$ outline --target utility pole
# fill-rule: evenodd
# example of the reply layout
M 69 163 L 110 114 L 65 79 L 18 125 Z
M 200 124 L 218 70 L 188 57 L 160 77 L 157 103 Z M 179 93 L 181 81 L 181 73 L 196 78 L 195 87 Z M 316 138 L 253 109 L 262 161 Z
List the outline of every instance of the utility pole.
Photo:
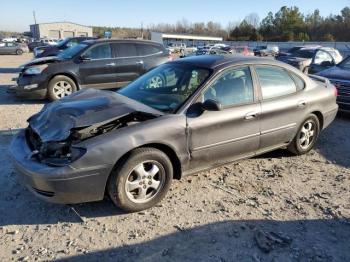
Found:
M 37 24 L 35 11 L 33 10 L 34 25 L 34 31 L 33 29 L 34 33 L 33 31 L 34 35 L 33 36 L 36 41 L 37 37 Z
M 34 10 L 33 12 L 34 22 L 35 26 L 37 24 L 36 19 L 36 15 Z
M 145 38 L 144 37 L 143 32 L 143 22 L 141 22 L 141 39 Z

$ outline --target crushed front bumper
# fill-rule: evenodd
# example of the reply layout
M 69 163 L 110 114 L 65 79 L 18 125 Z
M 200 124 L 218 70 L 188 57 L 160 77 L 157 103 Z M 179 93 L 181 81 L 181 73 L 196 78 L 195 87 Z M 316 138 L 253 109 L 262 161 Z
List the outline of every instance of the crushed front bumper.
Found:
M 102 200 L 105 192 L 106 181 L 110 172 L 112 167 L 108 165 L 97 166 L 77 169 L 71 166 L 55 167 L 48 166 L 39 162 L 35 159 L 30 158 L 32 152 L 27 143 L 24 130 L 22 130 L 15 137 L 11 144 L 10 151 L 16 169 L 23 184 L 27 186 L 29 190 L 41 199 L 49 202 L 65 204 L 70 204 L 88 202 Z
M 47 97 L 47 81 L 46 76 L 40 75 L 42 74 L 36 75 L 24 75 L 20 74 L 18 78 L 15 80 L 17 80 L 17 84 L 13 89 L 16 95 L 20 97 L 23 97 L 33 99 L 43 99 Z

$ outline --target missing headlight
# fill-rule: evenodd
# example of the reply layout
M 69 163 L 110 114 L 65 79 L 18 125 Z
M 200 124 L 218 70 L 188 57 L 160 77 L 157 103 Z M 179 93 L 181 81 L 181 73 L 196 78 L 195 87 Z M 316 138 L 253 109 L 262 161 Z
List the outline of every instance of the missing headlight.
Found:
M 39 156 L 41 162 L 51 166 L 64 166 L 69 164 L 75 161 L 81 157 L 86 153 L 86 149 L 77 147 L 71 147 L 68 149 L 64 148 L 64 152 L 59 149 L 52 155 L 46 156 L 44 157 L 41 153 Z

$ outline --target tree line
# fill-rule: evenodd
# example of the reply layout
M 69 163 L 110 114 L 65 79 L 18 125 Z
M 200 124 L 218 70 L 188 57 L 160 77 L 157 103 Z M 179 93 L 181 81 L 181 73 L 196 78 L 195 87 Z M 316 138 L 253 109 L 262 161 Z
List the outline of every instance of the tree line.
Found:
M 267 16 L 261 20 L 255 12 L 248 15 L 241 21 L 235 22 L 231 22 L 225 27 L 218 23 L 211 21 L 206 23 L 202 22 L 191 23 L 183 19 L 174 24 L 165 23 L 157 24 L 152 24 L 144 28 L 99 27 L 93 27 L 94 34 L 102 37 L 105 31 L 111 31 L 113 37 L 141 37 L 149 39 L 152 31 L 172 33 L 193 34 L 215 36 L 219 36 L 224 38 L 224 40 L 245 41 L 350 41 L 350 8 L 346 7 L 341 10 L 339 14 L 332 14 L 324 17 L 320 15 L 320 12 L 317 8 L 314 12 L 305 15 L 295 6 L 291 7 L 283 6 L 275 13 L 269 12 Z

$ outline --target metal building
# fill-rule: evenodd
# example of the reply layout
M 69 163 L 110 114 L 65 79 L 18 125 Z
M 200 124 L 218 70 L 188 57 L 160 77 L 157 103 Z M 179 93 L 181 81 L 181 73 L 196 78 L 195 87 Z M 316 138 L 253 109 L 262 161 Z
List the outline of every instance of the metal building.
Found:
M 204 43 L 219 42 L 224 41 L 222 37 L 205 36 L 193 35 L 183 34 L 165 33 L 155 32 L 151 32 L 151 40 L 157 42 L 162 43 L 166 45 L 173 42 L 180 42 L 184 43 L 189 44 L 196 42 L 197 44 L 200 43 Z
M 30 30 L 32 34 L 33 38 L 37 39 L 44 38 L 59 39 L 63 39 L 67 37 L 88 36 L 93 36 L 93 32 L 92 27 L 90 27 L 74 23 L 68 22 L 55 22 L 51 23 L 42 23 L 30 25 Z

